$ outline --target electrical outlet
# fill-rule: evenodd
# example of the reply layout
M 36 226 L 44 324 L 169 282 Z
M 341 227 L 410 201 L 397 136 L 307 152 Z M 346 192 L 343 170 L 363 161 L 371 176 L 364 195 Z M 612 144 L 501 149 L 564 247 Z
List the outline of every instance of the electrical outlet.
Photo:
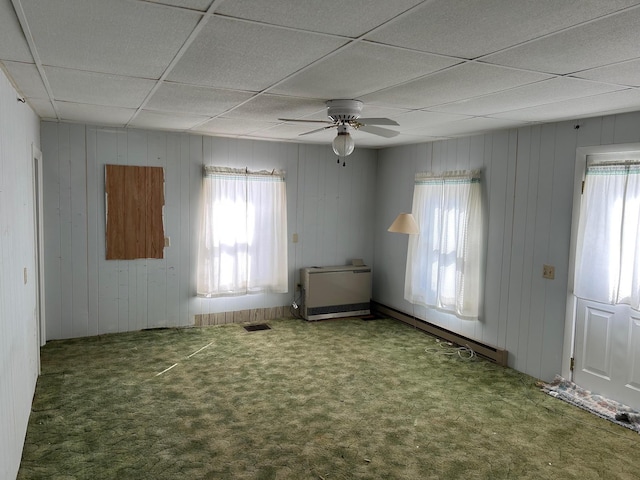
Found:
M 550 279 L 554 279 L 555 277 L 555 267 L 551 265 L 544 264 L 543 267 L 543 278 Z

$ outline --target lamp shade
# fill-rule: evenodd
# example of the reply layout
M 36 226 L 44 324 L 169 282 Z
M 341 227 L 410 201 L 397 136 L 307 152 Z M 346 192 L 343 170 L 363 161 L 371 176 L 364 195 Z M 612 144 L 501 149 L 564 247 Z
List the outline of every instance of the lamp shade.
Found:
M 337 135 L 334 139 L 332 143 L 334 153 L 340 157 L 345 157 L 349 155 L 353 152 L 355 144 L 353 139 L 348 132 L 339 131 Z
M 411 213 L 400 213 L 388 229 L 389 232 L 392 232 L 408 234 L 419 234 L 419 229 L 414 217 Z

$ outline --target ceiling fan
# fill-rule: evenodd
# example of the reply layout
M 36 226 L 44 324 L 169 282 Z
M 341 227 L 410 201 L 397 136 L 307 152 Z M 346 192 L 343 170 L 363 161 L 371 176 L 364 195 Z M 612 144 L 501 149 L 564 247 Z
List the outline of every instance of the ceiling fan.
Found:
M 322 123 L 329 125 L 300 134 L 306 135 L 333 128 L 337 128 L 337 134 L 332 143 L 333 151 L 340 157 L 345 157 L 349 155 L 353 152 L 355 145 L 354 141 L 349 132 L 349 128 L 381 136 L 387 138 L 391 138 L 399 134 L 399 132 L 377 126 L 379 125 L 393 125 L 398 126 L 398 123 L 388 118 L 360 118 L 363 102 L 359 100 L 349 99 L 335 99 L 326 101 L 327 109 L 327 114 L 330 120 L 312 120 L 279 118 L 279 120 L 289 122 Z

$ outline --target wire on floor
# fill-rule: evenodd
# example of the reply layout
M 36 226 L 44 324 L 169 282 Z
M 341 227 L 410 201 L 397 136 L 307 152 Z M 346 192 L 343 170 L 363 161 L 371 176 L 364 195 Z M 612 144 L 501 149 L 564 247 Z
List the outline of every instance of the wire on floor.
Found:
M 451 356 L 458 355 L 461 359 L 470 360 L 476 357 L 477 355 L 473 349 L 467 345 L 455 347 L 453 343 L 439 340 L 441 339 L 435 339 L 440 348 L 434 348 L 428 347 L 424 349 L 426 353 L 438 354 Z
M 301 312 L 302 308 L 302 304 L 301 302 L 303 294 L 301 289 L 299 296 L 295 298 L 289 308 L 291 316 L 295 318 L 301 319 L 303 318 Z

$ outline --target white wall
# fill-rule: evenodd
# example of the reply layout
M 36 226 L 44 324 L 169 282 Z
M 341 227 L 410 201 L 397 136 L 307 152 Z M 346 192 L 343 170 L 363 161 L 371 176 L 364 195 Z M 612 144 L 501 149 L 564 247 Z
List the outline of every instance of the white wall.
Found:
M 39 368 L 38 359 L 36 304 L 34 221 L 32 144 L 39 148 L 39 120 L 28 105 L 18 102 L 16 92 L 0 69 L 0 479 L 16 478 L 18 470 L 34 391 Z M 24 282 L 24 272 L 27 268 L 27 283 Z
M 358 149 L 349 157 L 346 168 L 337 164 L 330 147 L 241 140 L 161 132 L 100 128 L 83 125 L 43 122 L 41 126 L 45 176 L 45 242 L 47 339 L 66 338 L 155 327 L 192 325 L 195 314 L 289 305 L 294 299 L 295 285 L 299 280 L 299 268 L 312 265 L 341 265 L 354 258 L 363 258 L 369 265 L 373 260 L 373 226 L 376 166 L 376 151 Z M 202 167 L 207 164 L 258 169 L 285 169 L 287 182 L 289 249 L 289 293 L 214 299 L 195 298 L 195 270 L 199 222 Z M 161 260 L 105 261 L 104 164 L 160 165 L 165 168 L 165 234 L 171 238 L 171 246 L 165 249 L 165 258 Z M 291 242 L 293 233 L 298 233 L 299 243 Z
M 567 284 L 575 159 L 577 146 L 640 142 L 640 113 L 636 113 L 541 125 L 446 141 L 385 149 L 379 153 L 376 202 L 374 299 L 380 302 L 472 338 L 508 350 L 510 366 L 538 378 L 549 380 L 561 370 Z M 483 317 L 478 321 L 470 321 L 412 305 L 403 299 L 407 236 L 385 232 L 397 213 L 411 210 L 414 173 L 421 171 L 438 171 L 482 168 L 488 218 L 487 261 Z M 555 265 L 555 280 L 542 279 L 542 264 Z

